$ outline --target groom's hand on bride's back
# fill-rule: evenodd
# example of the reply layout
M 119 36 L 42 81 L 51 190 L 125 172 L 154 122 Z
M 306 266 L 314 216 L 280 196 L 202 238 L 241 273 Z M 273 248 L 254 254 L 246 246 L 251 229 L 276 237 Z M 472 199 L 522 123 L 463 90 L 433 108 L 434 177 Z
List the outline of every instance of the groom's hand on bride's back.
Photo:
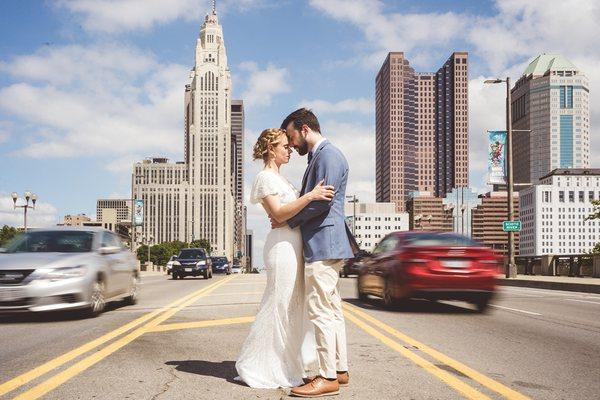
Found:
M 274 229 L 280 228 L 286 225 L 286 222 L 279 222 L 276 220 L 270 215 L 269 214 L 269 218 L 271 223 L 271 228 Z

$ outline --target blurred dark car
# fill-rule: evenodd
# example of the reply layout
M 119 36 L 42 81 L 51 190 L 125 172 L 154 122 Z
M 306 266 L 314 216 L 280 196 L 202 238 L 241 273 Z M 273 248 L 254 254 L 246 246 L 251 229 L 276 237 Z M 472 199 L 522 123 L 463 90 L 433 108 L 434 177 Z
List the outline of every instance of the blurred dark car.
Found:
M 367 257 L 371 255 L 369 252 L 361 250 L 354 258 L 347 259 L 339 273 L 339 277 L 347 277 L 351 275 L 359 275 L 359 271 L 362 261 Z
M 378 244 L 371 255 L 363 260 L 357 281 L 358 296 L 362 300 L 367 300 L 367 294 L 382 298 L 385 306 L 391 306 L 401 300 L 411 298 L 422 298 L 432 300 L 460 300 L 474 303 L 480 313 L 485 311 L 496 289 L 496 274 L 503 261 L 498 253 L 469 238 L 452 233 L 422 232 L 410 231 L 389 234 Z
M 187 276 L 202 276 L 206 279 L 212 278 L 213 271 L 211 265 L 212 265 L 211 258 L 207 256 L 205 250 L 200 248 L 189 248 L 181 250 L 177 257 L 177 260 L 173 262 L 172 273 L 172 279 L 182 279 Z
M 227 258 L 225 257 L 211 257 L 212 263 L 212 265 L 214 273 L 223 273 L 228 275 L 231 274 L 231 265 Z

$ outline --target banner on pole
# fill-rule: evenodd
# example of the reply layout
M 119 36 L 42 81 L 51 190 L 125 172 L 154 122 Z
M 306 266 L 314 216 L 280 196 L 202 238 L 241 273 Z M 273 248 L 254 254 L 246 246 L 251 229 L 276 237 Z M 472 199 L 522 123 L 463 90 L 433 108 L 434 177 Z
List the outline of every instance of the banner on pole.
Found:
M 489 144 L 488 151 L 489 151 L 488 158 L 488 184 L 506 184 L 506 166 L 505 162 L 506 148 L 506 139 L 507 135 L 506 131 L 488 131 Z
M 144 222 L 144 201 L 137 198 L 134 202 L 134 225 L 137 226 L 142 226 Z

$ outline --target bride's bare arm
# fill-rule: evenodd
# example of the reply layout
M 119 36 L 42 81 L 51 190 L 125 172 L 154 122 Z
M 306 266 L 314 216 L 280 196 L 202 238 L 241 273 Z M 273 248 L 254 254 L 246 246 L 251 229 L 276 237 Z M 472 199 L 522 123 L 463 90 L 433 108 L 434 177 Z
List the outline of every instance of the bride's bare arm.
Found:
M 334 196 L 334 187 L 323 185 L 324 181 L 320 181 L 311 192 L 309 192 L 292 202 L 282 205 L 279 200 L 279 196 L 274 195 L 270 195 L 263 198 L 262 203 L 269 216 L 281 224 L 297 214 L 309 204 L 313 201 L 331 201 Z

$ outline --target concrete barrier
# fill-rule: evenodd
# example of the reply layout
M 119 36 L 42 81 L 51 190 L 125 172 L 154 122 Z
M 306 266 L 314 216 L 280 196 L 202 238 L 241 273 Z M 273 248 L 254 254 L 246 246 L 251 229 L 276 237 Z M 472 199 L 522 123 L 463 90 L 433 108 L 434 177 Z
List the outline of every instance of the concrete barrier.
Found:
M 595 278 L 600 278 L 600 255 L 594 255 L 593 257 L 593 261 L 592 276 Z

